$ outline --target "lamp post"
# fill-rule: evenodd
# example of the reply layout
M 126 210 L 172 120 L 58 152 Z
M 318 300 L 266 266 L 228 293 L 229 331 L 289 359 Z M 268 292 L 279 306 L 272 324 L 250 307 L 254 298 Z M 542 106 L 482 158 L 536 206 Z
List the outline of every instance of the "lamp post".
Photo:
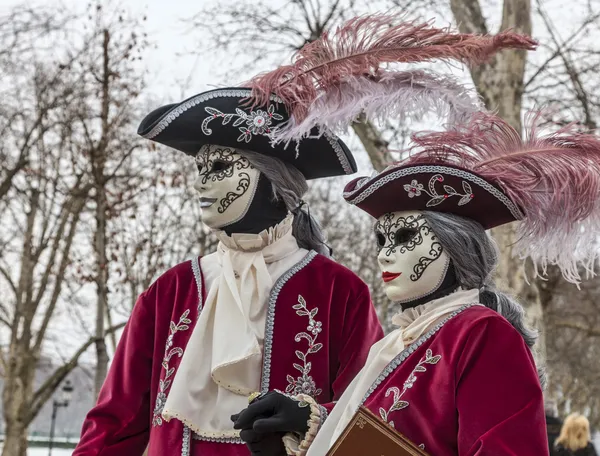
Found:
M 60 407 L 68 407 L 69 403 L 71 399 L 71 395 L 73 391 L 73 387 L 70 381 L 71 380 L 67 380 L 62 388 L 61 400 L 54 399 L 53 404 L 53 408 L 51 420 L 51 425 L 49 441 L 49 456 L 51 456 L 53 445 L 55 423 L 57 412 Z

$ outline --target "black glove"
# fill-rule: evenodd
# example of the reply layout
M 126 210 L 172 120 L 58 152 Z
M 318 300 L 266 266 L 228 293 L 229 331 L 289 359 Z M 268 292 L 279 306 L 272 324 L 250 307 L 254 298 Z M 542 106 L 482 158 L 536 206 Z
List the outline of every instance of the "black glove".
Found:
M 251 453 L 251 455 L 272 456 L 286 456 L 286 451 L 282 439 L 284 433 L 257 434 L 253 429 L 245 429 L 240 432 L 241 439 L 245 442 Z
M 306 433 L 308 429 L 308 423 L 311 412 L 310 406 L 305 402 L 300 402 L 278 392 L 272 391 L 266 394 L 261 398 L 256 400 L 240 413 L 231 417 L 234 422 L 234 429 L 252 429 L 259 434 L 263 434 L 283 432 L 289 432 Z

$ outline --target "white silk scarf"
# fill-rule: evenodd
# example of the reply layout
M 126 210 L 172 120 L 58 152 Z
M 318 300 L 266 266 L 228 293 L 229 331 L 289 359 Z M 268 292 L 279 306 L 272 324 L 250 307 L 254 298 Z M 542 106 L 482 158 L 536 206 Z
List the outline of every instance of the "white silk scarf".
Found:
M 260 381 L 267 303 L 275 279 L 305 255 L 306 250 L 299 248 L 292 234 L 293 217 L 289 215 L 286 219 L 276 226 L 257 234 L 234 234 L 230 237 L 223 232 L 216 232 L 220 241 L 214 258 L 220 271 L 214 275 L 203 309 L 191 335 L 166 400 L 162 415 L 165 420 L 178 419 L 200 436 L 214 439 L 239 437 L 239 431 L 234 431 L 230 416 L 247 407 L 247 395 L 260 389 Z M 278 267 L 274 278 L 268 267 L 278 262 L 285 264 L 285 268 Z

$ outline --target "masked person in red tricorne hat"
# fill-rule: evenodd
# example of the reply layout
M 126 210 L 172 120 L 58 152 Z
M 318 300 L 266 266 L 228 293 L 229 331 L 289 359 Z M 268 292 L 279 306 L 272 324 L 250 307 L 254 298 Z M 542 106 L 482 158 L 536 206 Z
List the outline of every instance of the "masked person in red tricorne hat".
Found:
M 548 264 L 559 266 L 566 279 L 577 284 L 581 268 L 592 270 L 597 250 L 596 238 L 600 222 L 600 139 L 568 127 L 547 137 L 538 134 L 535 117 L 524 138 L 497 116 L 470 108 L 468 91 L 445 77 L 419 70 L 398 71 L 380 67 L 380 63 L 426 60 L 437 57 L 472 61 L 489 54 L 496 44 L 532 49 L 533 41 L 506 31 L 495 37 L 476 37 L 459 34 L 443 39 L 422 25 L 406 23 L 394 29 L 385 15 L 353 19 L 334 38 L 327 36 L 301 49 L 294 64 L 255 79 L 252 86 L 257 101 L 274 92 L 295 108 L 289 123 L 274 133 L 274 141 L 295 141 L 317 128 L 321 133 L 347 126 L 360 115 L 369 120 L 417 118 L 432 108 L 449 116 L 446 131 L 414 134 L 414 147 L 399 155 L 405 158 L 372 177 L 355 179 L 345 187 L 344 199 L 376 218 L 373 240 L 387 296 L 398 306 L 392 321 L 396 329 L 371 347 L 366 363 L 323 422 L 318 401 L 308 395 L 288 395 L 280 391 L 269 391 L 232 418 L 246 442 L 274 432 L 284 432 L 288 454 L 324 456 L 362 405 L 431 455 L 548 455 L 541 381 L 531 352 L 537 335 L 525 327 L 522 305 L 495 288 L 493 277 L 498 261 L 498 249 L 485 230 L 513 222 L 520 223 L 514 249 L 523 259 L 531 258 L 542 276 Z M 474 43 L 489 43 L 476 50 Z M 420 35 L 427 46 L 419 47 Z
M 518 131 L 493 114 L 479 113 L 464 125 L 445 132 L 427 132 L 413 135 L 414 146 L 406 159 L 392 165 L 374 177 L 356 178 L 345 187 L 344 199 L 374 217 L 374 244 L 387 296 L 399 306 L 392 322 L 398 328 L 371 347 L 366 364 L 320 427 L 310 425 L 319 403 L 307 397 L 285 398 L 274 393 L 251 405 L 237 417 L 236 427 L 245 428 L 251 422 L 254 432 L 285 431 L 296 433 L 287 437 L 292 454 L 325 455 L 362 405 L 431 455 L 548 455 L 542 388 L 531 350 L 537 336 L 525 326 L 523 308 L 517 301 L 496 289 L 493 279 L 499 256 L 495 243 L 485 231 L 515 221 L 519 226 L 514 250 L 524 259 L 532 259 L 541 275 L 550 264 L 558 267 L 569 282 L 579 283 L 581 270 L 593 271 L 597 255 L 597 234 L 600 227 L 600 139 L 569 126 L 545 137 L 536 130 L 537 114 L 522 140 Z M 282 405 L 266 407 L 270 401 Z

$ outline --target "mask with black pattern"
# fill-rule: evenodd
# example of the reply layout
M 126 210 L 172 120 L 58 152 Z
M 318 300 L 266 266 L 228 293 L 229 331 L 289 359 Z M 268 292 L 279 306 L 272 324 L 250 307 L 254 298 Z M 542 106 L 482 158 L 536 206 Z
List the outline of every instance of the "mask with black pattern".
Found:
M 432 295 L 443 286 L 450 266 L 450 259 L 421 212 L 415 211 L 404 211 L 387 213 L 378 218 L 374 227 L 379 251 L 378 260 L 384 282 L 384 289 L 389 299 L 399 303 L 407 303 L 416 302 L 428 296 Z
M 287 210 L 281 201 L 275 200 L 270 182 L 235 148 L 213 145 L 206 145 L 201 148 L 196 157 L 196 163 L 198 170 L 198 176 L 194 185 L 200 196 L 200 202 L 202 209 L 202 220 L 209 227 L 213 229 L 223 229 L 227 234 L 236 233 L 257 233 L 280 222 L 287 215 Z

